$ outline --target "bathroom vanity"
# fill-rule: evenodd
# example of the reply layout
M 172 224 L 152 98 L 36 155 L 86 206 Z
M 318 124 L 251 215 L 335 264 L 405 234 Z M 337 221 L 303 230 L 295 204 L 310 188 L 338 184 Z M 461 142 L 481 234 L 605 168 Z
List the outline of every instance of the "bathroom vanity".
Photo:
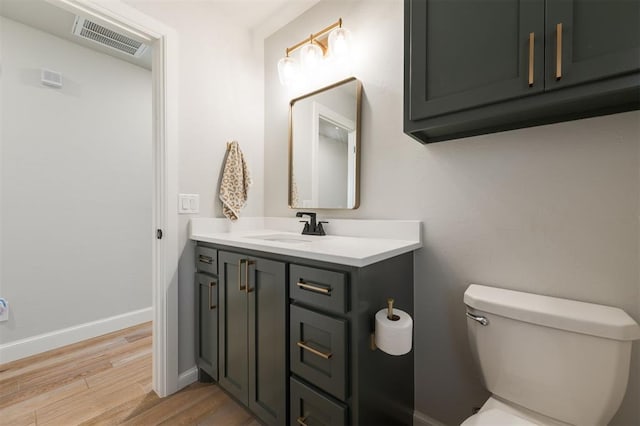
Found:
M 309 236 L 289 231 L 300 226 L 297 220 L 261 218 L 263 227 L 220 232 L 216 219 L 197 219 L 192 222 L 191 238 L 196 241 L 196 287 L 198 368 L 212 378 L 267 425 L 290 425 L 316 424 L 339 425 L 411 424 L 413 412 L 413 384 L 414 368 L 413 351 L 403 356 L 391 356 L 375 348 L 372 337 L 375 313 L 386 306 L 387 298 L 394 298 L 397 307 L 413 314 L 413 251 L 421 246 L 418 221 L 332 221 L 328 232 L 342 230 L 352 234 L 378 228 L 373 237 L 343 236 Z M 394 222 L 398 229 L 384 229 L 382 222 Z

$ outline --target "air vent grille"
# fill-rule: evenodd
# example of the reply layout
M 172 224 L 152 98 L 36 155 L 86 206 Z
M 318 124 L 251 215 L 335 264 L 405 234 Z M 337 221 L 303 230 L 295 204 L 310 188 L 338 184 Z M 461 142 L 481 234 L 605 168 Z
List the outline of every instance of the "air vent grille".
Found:
M 141 56 L 146 49 L 146 45 L 129 37 L 111 30 L 87 19 L 79 17 L 76 17 L 73 30 L 73 34 L 85 39 L 92 41 L 135 57 Z

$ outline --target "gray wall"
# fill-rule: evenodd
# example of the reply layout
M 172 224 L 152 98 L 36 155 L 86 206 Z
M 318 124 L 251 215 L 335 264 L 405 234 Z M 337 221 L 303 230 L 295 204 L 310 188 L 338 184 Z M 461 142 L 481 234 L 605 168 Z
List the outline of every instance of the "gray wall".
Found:
M 276 64 L 285 48 L 342 16 L 345 26 L 351 29 L 357 49 L 352 56 L 353 73 L 363 82 L 362 157 L 361 207 L 354 211 L 322 211 L 324 217 L 420 219 L 423 223 L 424 248 L 415 253 L 415 308 L 416 410 L 448 424 L 458 424 L 488 397 L 480 383 L 468 348 L 462 294 L 470 282 L 618 306 L 640 322 L 639 217 L 640 175 L 639 171 L 640 117 L 639 111 L 483 136 L 423 146 L 402 134 L 403 30 L 403 1 L 324 1 L 265 40 L 265 216 L 290 216 L 294 213 L 287 208 L 287 107 L 289 99 L 316 87 L 285 89 L 278 82 Z M 612 425 L 640 424 L 639 388 L 640 345 L 635 344 L 628 393 Z M 338 73 L 316 83 L 321 84 L 346 76 Z
M 311 205 L 312 195 L 312 150 L 311 143 L 305 143 L 305 141 L 310 141 L 312 137 L 312 102 L 308 100 L 302 100 L 295 104 L 292 113 L 292 120 L 295 124 L 292 134 L 294 142 L 292 151 L 295 167 L 293 173 L 293 179 L 294 191 L 298 196 L 292 200 L 292 205 L 296 205 L 302 207 L 306 205 Z
M 263 212 L 263 115 L 262 52 L 253 49 L 253 40 L 249 31 L 234 24 L 216 6 L 227 2 L 150 2 L 142 0 L 126 0 L 127 3 L 176 30 L 179 44 L 179 136 L 179 192 L 200 194 L 200 217 L 222 217 L 221 203 L 218 198 L 218 180 L 226 152 L 226 141 L 238 140 L 244 153 L 254 182 L 250 189 L 247 205 L 242 211 L 242 216 L 261 216 Z M 181 215 L 179 222 L 179 243 L 181 252 L 178 281 L 179 303 L 178 321 L 179 343 L 179 372 L 184 372 L 195 366 L 194 339 L 194 245 L 188 238 L 188 225 L 191 215 Z
M 148 241 L 151 228 L 151 76 L 148 70 L 80 46 L 8 19 L 0 18 L 2 47 L 2 111 L 0 141 L 1 222 L 0 295 L 8 300 L 11 307 L 9 321 L 0 323 L 0 343 L 6 343 L 151 307 L 151 246 Z M 40 85 L 40 71 L 43 67 L 63 73 L 63 87 L 58 90 Z

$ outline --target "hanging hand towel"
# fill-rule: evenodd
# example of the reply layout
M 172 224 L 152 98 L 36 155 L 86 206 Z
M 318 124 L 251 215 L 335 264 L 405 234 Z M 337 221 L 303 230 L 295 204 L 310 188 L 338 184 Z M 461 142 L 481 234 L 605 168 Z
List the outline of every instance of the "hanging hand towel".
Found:
M 247 200 L 248 191 L 251 181 L 247 165 L 242 152 L 237 141 L 234 141 L 228 144 L 228 151 L 226 160 L 223 171 L 219 193 L 219 197 L 223 205 L 223 214 L 232 221 L 238 220 L 240 210 L 243 208 Z

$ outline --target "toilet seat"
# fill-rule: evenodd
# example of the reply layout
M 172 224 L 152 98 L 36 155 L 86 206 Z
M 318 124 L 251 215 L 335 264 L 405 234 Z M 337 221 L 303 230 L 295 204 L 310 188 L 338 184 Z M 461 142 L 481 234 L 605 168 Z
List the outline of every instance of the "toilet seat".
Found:
M 495 408 L 491 408 L 486 410 L 481 411 L 465 420 L 461 426 L 539 426 L 539 424 L 532 422 L 508 412 Z

